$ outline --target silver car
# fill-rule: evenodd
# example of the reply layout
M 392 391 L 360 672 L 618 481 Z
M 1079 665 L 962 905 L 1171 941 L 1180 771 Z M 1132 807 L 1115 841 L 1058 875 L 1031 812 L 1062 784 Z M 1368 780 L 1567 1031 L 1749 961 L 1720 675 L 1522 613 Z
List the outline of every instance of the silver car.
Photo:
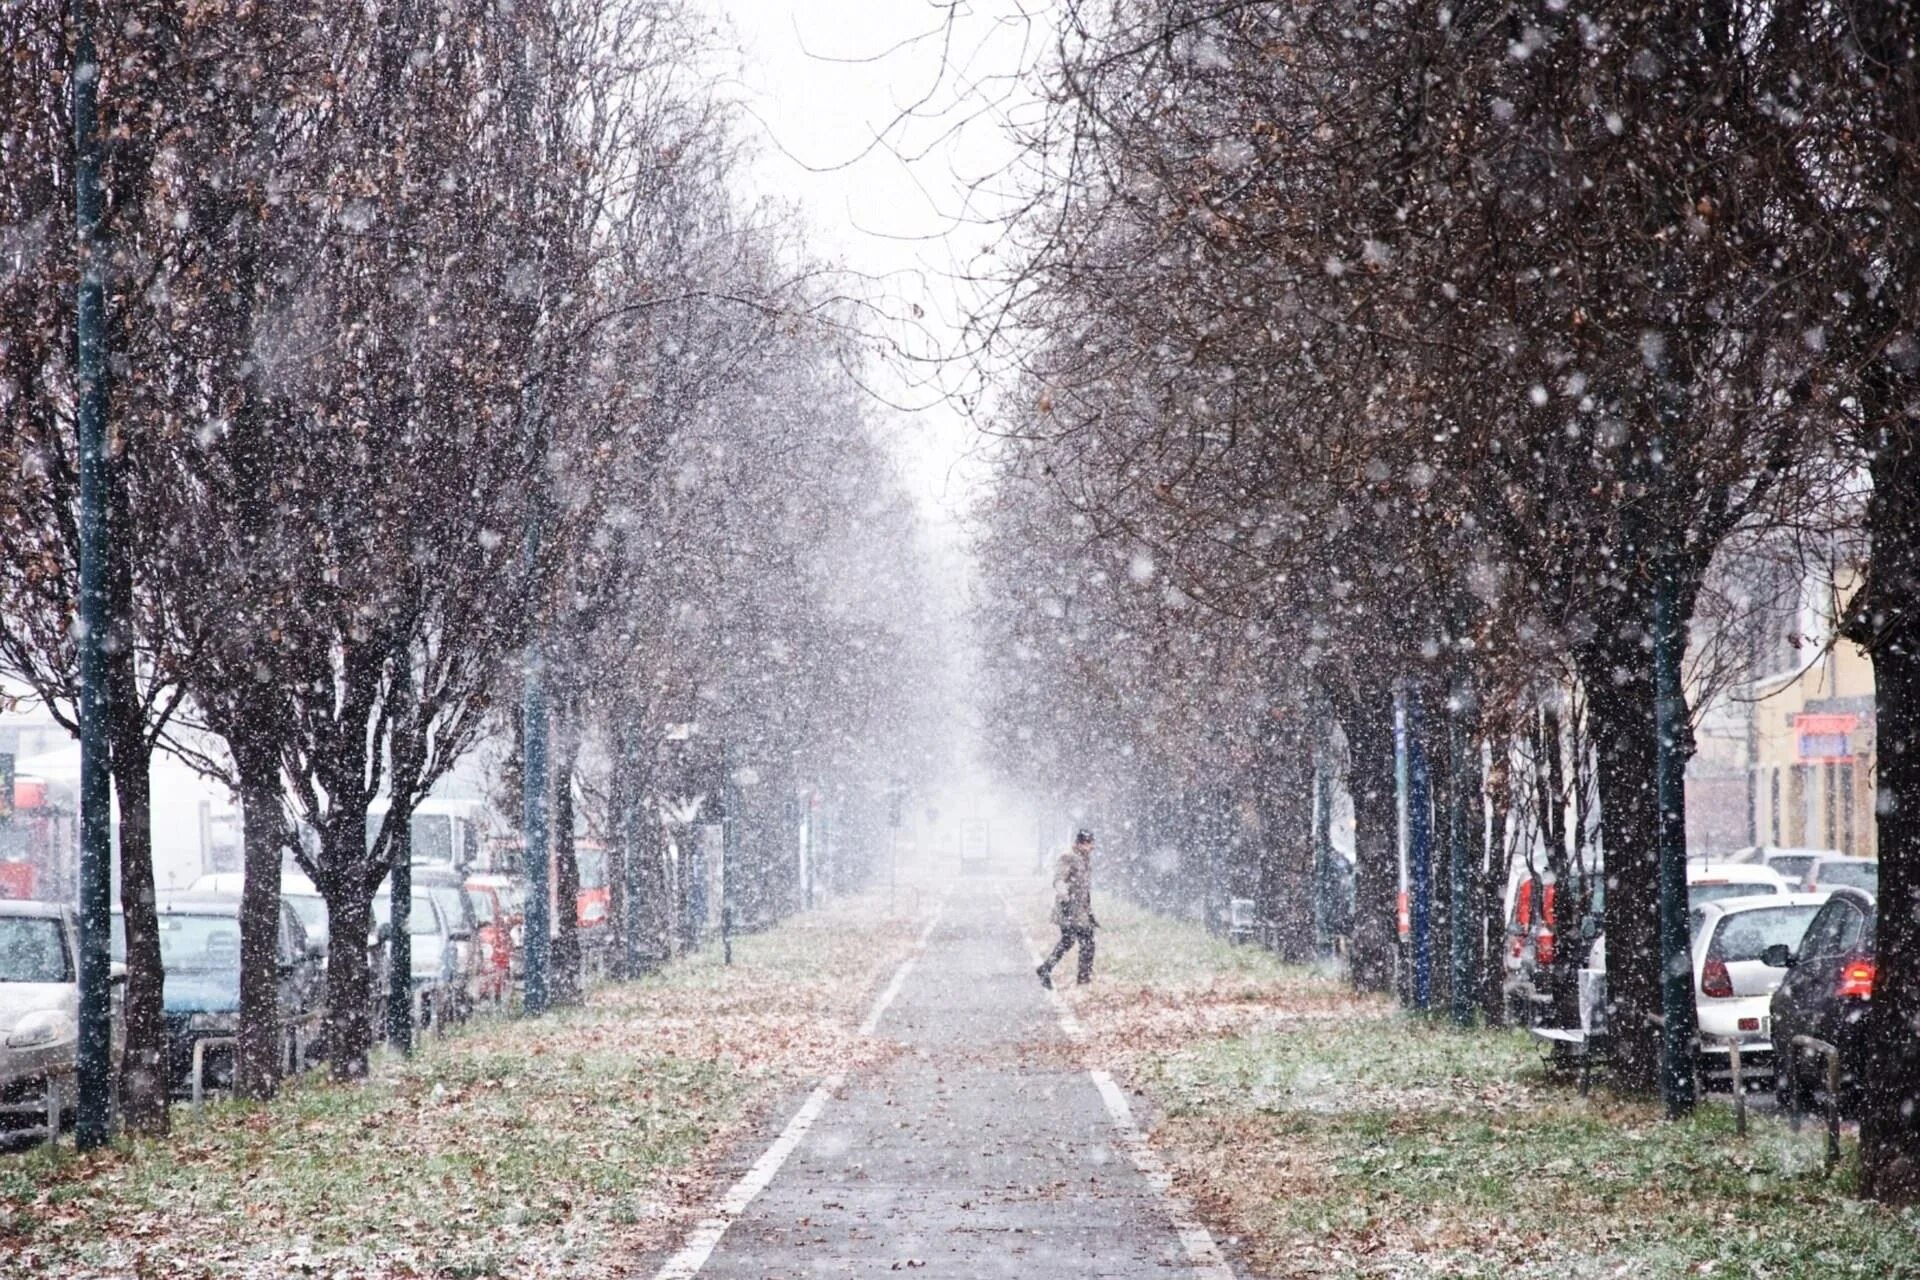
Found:
M 0 1095 L 9 1109 L 3 1115 L 32 1115 L 36 1107 L 46 1107 L 50 1086 L 70 1095 L 77 1048 L 77 926 L 72 909 L 64 904 L 23 900 L 0 900 Z

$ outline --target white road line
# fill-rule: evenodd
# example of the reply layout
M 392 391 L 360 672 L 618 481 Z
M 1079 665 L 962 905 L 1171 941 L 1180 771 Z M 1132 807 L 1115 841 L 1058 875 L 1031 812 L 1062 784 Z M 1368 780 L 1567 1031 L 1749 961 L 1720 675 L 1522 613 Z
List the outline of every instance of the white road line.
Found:
M 845 1072 L 834 1072 L 813 1090 L 776 1139 L 747 1172 L 716 1203 L 711 1213 L 696 1225 L 681 1248 L 657 1272 L 654 1280 L 694 1280 L 732 1224 L 767 1186 L 808 1133 L 832 1096 L 846 1083 Z M 874 1034 L 885 1011 L 896 998 L 939 921 L 944 902 L 934 912 L 916 942 L 913 952 L 904 960 L 875 1001 L 858 1032 L 863 1038 Z
M 1128 1098 L 1108 1071 L 1089 1066 L 1088 1073 L 1132 1163 L 1160 1200 L 1190 1262 L 1191 1274 L 1211 1280 L 1235 1280 L 1234 1274 L 1207 1227 L 1200 1222 L 1188 1202 L 1174 1190 L 1172 1178 L 1135 1119 Z M 1062 1030 L 1074 1043 L 1085 1043 L 1086 1030 L 1059 991 L 1050 988 L 1045 991 L 1054 1008 Z M 1037 945 L 1010 903 L 1005 904 L 1037 968 L 1043 958 Z

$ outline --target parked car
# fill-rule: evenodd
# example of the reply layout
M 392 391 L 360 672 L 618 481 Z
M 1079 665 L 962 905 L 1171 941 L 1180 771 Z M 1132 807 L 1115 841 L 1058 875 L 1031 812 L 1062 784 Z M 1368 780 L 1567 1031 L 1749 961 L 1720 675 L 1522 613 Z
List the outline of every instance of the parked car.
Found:
M 238 1031 L 240 971 L 240 899 L 233 894 L 188 894 L 161 898 L 158 903 L 170 1083 L 175 1092 L 191 1092 L 193 1051 L 199 1040 L 219 1041 L 203 1051 L 203 1085 L 210 1088 L 230 1088 L 233 1076 L 231 1039 Z M 289 1056 L 300 1033 L 293 1024 L 321 1012 L 319 997 L 323 975 L 321 958 L 292 907 L 282 900 L 276 942 L 278 969 L 278 1005 Z M 115 910 L 112 945 L 114 960 L 125 962 L 124 918 Z
M 77 925 L 71 908 L 64 904 L 26 900 L 0 900 L 0 1104 L 21 1109 L 18 1117 L 30 1124 L 45 1114 L 49 1104 L 68 1109 L 77 1047 L 78 983 Z M 117 1055 L 121 1025 L 116 1015 L 113 1030 Z
M 1776 894 L 1721 899 L 1699 906 L 1692 911 L 1692 953 L 1702 1065 L 1711 1075 L 1729 1070 L 1728 1041 L 1737 1041 L 1741 1046 L 1743 1074 L 1751 1067 L 1755 1078 L 1762 1078 L 1772 1070 L 1774 1057 L 1769 1003 L 1785 971 L 1767 964 L 1764 957 L 1771 946 L 1797 947 L 1824 901 L 1824 895 Z
M 513 927 L 515 919 L 507 908 L 502 891 L 487 879 L 471 878 L 464 884 L 467 896 L 474 909 L 476 922 L 475 949 L 478 966 L 476 998 L 504 1007 L 510 994 L 513 976 Z
M 448 1017 L 456 1022 L 465 1019 L 481 995 L 483 979 L 477 939 L 478 919 L 474 904 L 465 886 L 465 876 L 448 868 L 415 864 L 411 869 L 412 883 L 416 890 L 424 890 L 433 898 L 446 924 L 453 951 L 454 971 L 458 975 L 453 987 L 453 1000 L 446 1010 Z
M 309 945 L 316 947 L 324 957 L 328 940 L 327 909 L 324 899 L 310 878 L 296 871 L 283 870 L 281 874 L 281 896 L 294 910 L 304 928 Z M 189 893 L 212 893 L 238 897 L 242 892 L 244 876 L 237 872 L 204 873 L 189 886 Z
M 1799 886 L 1803 892 L 1825 891 L 1838 887 L 1847 887 L 1878 895 L 1878 864 L 1876 860 L 1833 853 L 1819 855 L 1812 860 L 1804 872 Z
M 469 876 L 468 886 L 477 885 L 493 889 L 502 910 L 510 957 L 510 976 L 517 981 L 521 977 L 524 967 L 524 928 L 526 897 L 526 883 L 516 876 L 489 873 Z
M 1777 873 L 1767 866 L 1755 864 L 1709 864 L 1689 862 L 1687 879 L 1689 909 L 1696 909 L 1712 902 L 1758 895 L 1779 896 L 1789 893 L 1789 886 Z
M 1806 870 L 1815 858 L 1838 852 L 1833 850 L 1762 845 L 1745 847 L 1711 860 L 1714 865 L 1741 864 L 1765 866 L 1779 874 L 1791 888 L 1803 883 Z
M 1844 885 L 1831 891 L 1796 947 L 1770 947 L 1762 959 L 1783 974 L 1769 1005 L 1775 1060 L 1783 1063 L 1794 1035 L 1807 1035 L 1834 1045 L 1839 1050 L 1843 1107 L 1850 1107 L 1857 1089 L 1861 1025 L 1870 1002 L 1875 975 L 1876 895 Z M 1783 1070 L 1775 1075 L 1783 1097 L 1791 1084 Z M 1807 1084 L 1819 1084 L 1809 1071 Z
M 460 1002 L 458 993 L 462 976 L 452 932 L 438 899 L 426 888 L 415 887 L 410 894 L 407 926 L 410 976 L 417 1015 L 422 1019 L 437 1016 L 451 1016 Z M 375 1025 L 385 1025 L 385 994 L 389 989 L 390 977 L 387 947 L 383 946 L 372 986 L 376 997 Z M 384 885 L 373 901 L 374 926 L 383 941 L 391 937 L 392 903 L 390 888 Z
M 1561 932 L 1572 926 L 1578 939 L 1594 935 L 1604 912 L 1605 887 L 1603 874 L 1591 871 L 1562 884 L 1550 876 L 1521 877 L 1510 890 L 1507 909 L 1506 948 L 1503 957 L 1506 996 L 1519 1021 L 1563 1026 L 1576 1015 L 1578 999 L 1577 969 L 1563 962 Z

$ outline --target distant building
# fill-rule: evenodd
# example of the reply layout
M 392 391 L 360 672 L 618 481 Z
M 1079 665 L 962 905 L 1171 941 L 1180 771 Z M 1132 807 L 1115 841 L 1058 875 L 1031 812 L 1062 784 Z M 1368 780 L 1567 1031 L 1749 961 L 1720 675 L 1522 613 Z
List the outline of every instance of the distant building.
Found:
M 1832 849 L 1861 856 L 1878 857 L 1874 778 L 1875 727 L 1873 670 L 1869 658 L 1852 643 L 1838 641 L 1826 647 L 1801 670 L 1754 684 L 1752 796 L 1754 843 Z
M 1844 578 L 1837 593 L 1823 581 L 1806 584 L 1796 611 L 1754 631 L 1751 669 L 1765 673 L 1720 697 L 1700 714 L 1687 782 L 1689 850 L 1695 852 L 1723 852 L 1746 845 L 1824 848 L 1877 858 L 1874 775 L 1874 681 L 1871 660 L 1856 645 L 1832 635 L 1827 619 L 1833 598 L 1850 594 L 1853 582 Z

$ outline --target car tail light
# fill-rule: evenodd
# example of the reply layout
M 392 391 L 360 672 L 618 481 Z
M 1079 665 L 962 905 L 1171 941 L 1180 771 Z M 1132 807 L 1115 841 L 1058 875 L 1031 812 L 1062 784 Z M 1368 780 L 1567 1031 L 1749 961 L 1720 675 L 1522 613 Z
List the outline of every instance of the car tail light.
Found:
M 1701 991 L 1703 995 L 1715 998 L 1731 998 L 1735 994 L 1729 971 L 1724 961 L 1717 957 L 1710 957 L 1704 962 L 1701 981 Z
M 1849 960 L 1842 966 L 1837 994 L 1840 998 L 1870 999 L 1875 975 L 1875 963 L 1869 959 L 1856 957 Z
M 1555 954 L 1555 935 L 1552 929 L 1542 925 L 1537 931 L 1535 937 L 1535 951 L 1537 962 L 1542 965 L 1549 966 L 1553 965 Z

